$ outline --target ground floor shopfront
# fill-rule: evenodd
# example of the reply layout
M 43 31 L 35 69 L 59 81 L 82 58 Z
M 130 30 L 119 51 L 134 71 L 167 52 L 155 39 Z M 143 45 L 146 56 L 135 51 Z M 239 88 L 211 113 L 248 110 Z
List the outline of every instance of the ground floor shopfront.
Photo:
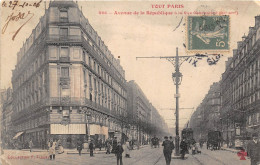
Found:
M 48 143 L 49 140 L 54 141 L 59 141 L 61 145 L 65 148 L 75 148 L 78 140 L 82 141 L 83 142 L 88 142 L 88 138 L 94 141 L 95 144 L 100 138 L 103 142 L 107 139 L 112 137 L 112 132 L 108 132 L 109 127 L 95 124 L 89 124 L 89 128 L 88 129 L 87 124 L 69 124 L 65 125 L 59 124 L 49 124 L 42 128 L 39 128 L 17 132 L 13 139 L 15 142 L 19 143 L 20 147 L 23 148 L 28 148 L 29 141 L 32 140 L 34 147 L 47 149 Z M 89 130 L 89 135 L 88 133 Z

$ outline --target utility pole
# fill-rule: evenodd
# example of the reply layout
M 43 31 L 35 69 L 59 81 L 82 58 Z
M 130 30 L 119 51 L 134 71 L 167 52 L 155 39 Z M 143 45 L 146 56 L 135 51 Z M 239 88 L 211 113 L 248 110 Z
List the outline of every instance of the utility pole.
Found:
M 175 155 L 178 156 L 180 155 L 179 150 L 179 138 L 180 140 L 179 133 L 179 96 L 180 98 L 179 91 L 179 85 L 181 84 L 182 78 L 182 74 L 179 70 L 179 69 L 181 65 L 184 61 L 188 61 L 190 64 L 192 61 L 192 64 L 195 68 L 198 61 L 205 57 L 214 56 L 216 56 L 216 59 L 208 58 L 207 61 L 209 65 L 215 65 L 219 59 L 220 58 L 220 54 L 205 54 L 207 55 L 202 54 L 198 54 L 187 56 L 178 56 L 178 47 L 176 47 L 176 56 L 161 56 L 153 57 L 155 56 L 149 57 L 136 57 L 136 59 L 141 58 L 156 58 L 165 59 L 172 63 L 174 65 L 175 69 L 175 73 L 172 73 L 172 77 L 174 84 L 175 86 L 176 84 L 176 93 L 174 97 L 176 98 L 176 127 L 175 150 Z
M 179 138 L 180 140 L 179 133 L 179 85 L 181 84 L 182 76 L 182 75 L 179 70 L 180 65 L 186 60 L 193 56 L 178 56 L 178 46 L 176 49 L 176 56 L 156 57 L 136 57 L 136 59 L 141 58 L 156 58 L 165 59 L 172 63 L 175 67 L 175 73 L 172 73 L 172 78 L 176 87 L 176 93 L 174 97 L 176 98 L 176 130 L 175 147 L 175 155 L 178 156 L 179 156 Z

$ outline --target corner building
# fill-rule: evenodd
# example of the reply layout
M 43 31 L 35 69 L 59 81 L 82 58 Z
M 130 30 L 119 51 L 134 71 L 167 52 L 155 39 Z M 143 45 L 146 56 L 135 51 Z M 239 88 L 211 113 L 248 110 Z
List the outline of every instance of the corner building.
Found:
M 122 128 L 122 116 L 126 116 L 126 87 L 125 72 L 120 65 L 120 61 L 115 59 L 104 43 L 83 15 L 76 3 L 71 1 L 52 1 L 38 24 L 17 54 L 17 63 L 12 76 L 13 93 L 14 115 L 12 119 L 20 141 L 25 143 L 32 139 L 36 146 L 42 143 L 46 143 L 47 139 L 61 140 L 64 147 L 74 147 L 78 138 L 88 140 L 89 136 L 95 140 L 100 138 L 104 140 L 109 137 L 115 136 L 115 132 L 121 132 L 126 129 Z

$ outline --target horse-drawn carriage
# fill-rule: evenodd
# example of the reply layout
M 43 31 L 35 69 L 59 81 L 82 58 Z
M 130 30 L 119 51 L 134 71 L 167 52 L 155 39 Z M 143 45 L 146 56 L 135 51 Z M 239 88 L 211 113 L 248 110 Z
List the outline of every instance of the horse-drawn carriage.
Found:
M 187 144 L 189 145 L 187 146 L 190 146 L 194 144 L 195 142 L 193 136 L 193 130 L 190 128 L 184 128 L 182 131 L 181 136 L 182 134 L 182 139 L 185 139 Z
M 219 150 L 221 146 L 222 135 L 220 131 L 209 131 L 208 133 L 207 148 L 208 149 L 215 150 Z
M 152 138 L 151 141 L 151 147 L 154 148 L 159 147 L 159 138 L 157 138 L 156 136 Z

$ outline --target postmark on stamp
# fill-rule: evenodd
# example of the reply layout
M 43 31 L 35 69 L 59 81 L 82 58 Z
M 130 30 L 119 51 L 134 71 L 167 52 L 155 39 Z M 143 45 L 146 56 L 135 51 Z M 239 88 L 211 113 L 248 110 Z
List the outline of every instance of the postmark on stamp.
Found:
M 228 15 L 222 15 L 224 16 L 216 15 L 214 16 L 188 16 L 187 19 L 187 47 L 188 51 L 228 51 L 230 48 L 230 44 L 229 46 L 230 39 L 229 35 L 230 31 L 230 20 Z

